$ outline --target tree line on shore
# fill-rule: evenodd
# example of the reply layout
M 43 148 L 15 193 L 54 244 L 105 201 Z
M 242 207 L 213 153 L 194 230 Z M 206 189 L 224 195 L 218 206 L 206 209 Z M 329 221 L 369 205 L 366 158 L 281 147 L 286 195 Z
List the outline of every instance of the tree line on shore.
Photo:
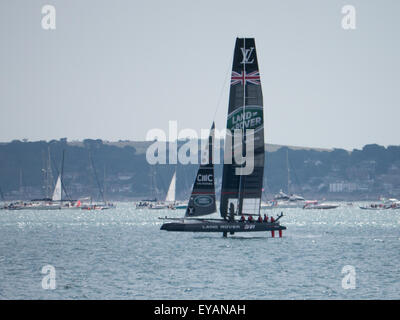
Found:
M 125 199 L 151 196 L 161 198 L 165 195 L 171 178 L 175 170 L 177 171 L 177 198 L 188 197 L 198 165 L 148 165 L 142 143 L 136 143 L 139 147 L 135 147 L 135 143 L 110 143 L 99 140 L 86 139 L 80 143 L 68 143 L 66 138 L 58 140 L 30 142 L 17 140 L 0 144 L 0 187 L 4 196 L 15 197 L 46 195 L 49 168 L 51 168 L 53 184 L 61 168 L 62 151 L 66 151 L 63 171 L 65 185 L 72 197 L 89 196 L 98 197 L 96 178 L 110 199 Z M 367 183 L 369 189 L 362 192 L 371 193 L 382 193 L 389 184 L 393 190 L 400 188 L 400 146 L 390 146 L 386 147 L 375 144 L 369 144 L 360 149 L 349 151 L 342 149 L 325 150 L 305 149 L 294 149 L 282 146 L 275 151 L 266 153 L 265 174 L 264 181 L 265 191 L 272 194 L 281 190 L 302 193 L 328 194 L 330 182 L 348 182 Z M 216 182 L 221 181 L 222 165 L 216 165 Z M 90 156 L 94 160 L 92 166 Z

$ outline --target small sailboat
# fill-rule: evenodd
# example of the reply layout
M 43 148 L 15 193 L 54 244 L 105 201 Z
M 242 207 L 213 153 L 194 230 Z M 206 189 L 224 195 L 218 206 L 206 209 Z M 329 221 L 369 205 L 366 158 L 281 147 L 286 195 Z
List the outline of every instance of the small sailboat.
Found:
M 135 205 L 136 209 L 154 209 L 158 210 L 167 208 L 166 207 L 166 206 L 161 203 L 163 202 L 158 200 L 159 191 L 157 187 L 156 176 L 157 176 L 156 171 L 156 167 L 154 166 L 150 166 L 150 175 L 149 173 L 150 181 L 150 188 L 152 193 L 151 196 L 152 198 L 143 199 L 139 201 L 137 201 Z
M 64 163 L 65 151 L 63 151 L 61 165 L 61 170 L 58 176 L 54 189 L 52 196 L 50 205 L 55 207 L 59 206 L 59 209 L 76 209 L 80 208 L 76 205 L 76 201 L 69 199 L 65 199 L 65 197 L 69 198 L 64 185 L 63 177 L 64 167 Z M 64 194 L 64 199 L 63 197 Z
M 175 171 L 171 180 L 167 193 L 166 197 L 164 202 L 160 202 L 150 203 L 148 205 L 148 209 L 152 210 L 171 209 L 175 209 L 176 202 L 175 197 L 176 199 L 176 171 Z
M 175 171 L 171 180 L 171 182 L 166 196 L 165 203 L 164 205 L 168 208 L 171 209 L 175 209 L 176 201 L 176 171 Z
M 233 234 L 237 232 L 271 231 L 272 237 L 277 230 L 281 236 L 286 227 L 280 225 L 279 220 L 282 214 L 276 219 L 261 219 L 260 210 L 265 158 L 264 139 L 263 101 L 260 78 L 256 53 L 255 42 L 254 38 L 237 38 L 234 51 L 227 124 L 227 136 L 225 142 L 225 154 L 221 192 L 220 209 L 221 218 L 199 218 L 217 212 L 214 180 L 213 150 L 214 130 L 214 123 L 211 129 L 208 142 L 208 163 L 200 165 L 195 181 L 184 218 L 161 218 L 174 222 L 166 222 L 161 226 L 161 230 L 172 231 L 201 232 L 221 232 L 225 238 L 228 233 Z M 234 136 L 235 129 L 239 129 L 242 134 L 242 141 L 244 145 L 249 138 L 253 139 L 254 145 L 254 164 L 252 172 L 248 174 L 239 173 L 244 167 L 244 163 L 240 163 L 236 160 L 234 155 L 237 145 L 233 143 L 234 153 L 226 141 Z M 259 219 L 252 219 L 255 215 Z M 241 216 L 240 220 L 235 218 Z
M 189 204 L 179 201 L 176 200 L 176 171 L 175 171 L 170 184 L 166 198 L 165 202 L 168 209 L 173 209 L 171 210 L 180 209 L 186 209 L 188 205 Z
M 23 202 L 13 203 L 9 205 L 6 209 L 13 210 L 58 210 L 62 208 L 62 194 L 63 190 L 62 185 L 62 177 L 64 158 L 64 151 L 63 156 L 61 164 L 61 172 L 58 177 L 56 184 L 54 188 L 53 193 L 51 198 L 48 197 L 43 199 L 34 199 L 29 202 Z M 50 152 L 49 154 L 49 160 L 50 158 Z M 51 171 L 51 166 L 50 169 Z
M 97 203 L 92 203 L 92 199 L 90 196 L 90 203 L 88 204 L 82 205 L 79 201 L 79 205 L 80 209 L 85 210 L 103 210 L 116 208 L 116 204 L 109 202 L 107 202 L 105 196 L 105 167 L 104 170 L 104 177 L 103 186 L 101 186 L 94 163 L 92 155 L 90 151 L 89 152 L 89 158 L 90 166 L 93 172 L 101 198 L 102 198 L 103 202 Z
M 19 202 L 13 203 L 3 208 L 10 210 L 57 210 L 61 209 L 61 194 L 62 192 L 60 176 L 59 176 L 53 193 L 53 197 L 50 199 L 35 199 L 28 202 Z

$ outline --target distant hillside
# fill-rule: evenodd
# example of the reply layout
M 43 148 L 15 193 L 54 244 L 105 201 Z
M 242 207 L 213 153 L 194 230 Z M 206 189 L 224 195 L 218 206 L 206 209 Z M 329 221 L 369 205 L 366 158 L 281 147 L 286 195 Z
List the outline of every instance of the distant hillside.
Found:
M 115 142 L 89 139 L 69 142 L 65 139 L 59 140 L 30 142 L 26 141 L 15 141 L 0 144 L 0 187 L 5 199 L 26 199 L 48 196 L 53 187 L 60 168 L 62 153 L 65 149 L 64 181 L 69 197 L 76 198 L 89 196 L 99 198 L 98 184 L 104 188 L 107 199 L 122 200 L 133 200 L 151 196 L 164 199 L 173 172 L 177 169 L 177 198 L 187 199 L 198 165 L 148 165 L 145 156 L 145 151 L 152 142 L 119 141 Z M 386 148 L 375 144 L 367 145 L 360 150 L 326 149 L 319 149 L 303 147 L 291 147 L 267 144 L 264 184 L 265 198 L 270 198 L 281 189 L 287 192 L 289 179 L 289 192 L 301 194 L 308 198 L 347 199 L 359 199 L 376 198 L 380 196 L 400 197 L 400 146 L 390 146 Z M 216 164 L 217 193 L 220 185 L 222 166 Z M 94 169 L 90 164 L 89 153 L 94 161 Z M 288 178 L 288 158 L 290 173 Z
M 112 142 L 103 140 L 103 144 L 114 146 L 121 147 L 129 146 L 135 148 L 137 154 L 144 154 L 148 146 L 152 144 L 152 142 L 146 141 L 131 141 L 127 140 L 121 141 L 116 141 Z M 283 147 L 287 147 L 293 150 L 304 150 L 325 151 L 331 151 L 334 149 L 322 148 L 315 148 L 299 146 L 288 146 L 273 144 L 265 144 L 265 150 L 269 152 L 274 152 Z M 73 141 L 68 143 L 69 145 L 74 146 L 83 146 L 83 141 Z M 223 142 L 221 142 L 220 145 L 223 146 Z

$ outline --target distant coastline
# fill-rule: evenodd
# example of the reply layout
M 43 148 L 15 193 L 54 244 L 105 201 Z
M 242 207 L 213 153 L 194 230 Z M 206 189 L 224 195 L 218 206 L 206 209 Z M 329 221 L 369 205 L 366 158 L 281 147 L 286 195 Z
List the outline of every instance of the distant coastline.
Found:
M 175 170 L 176 165 L 149 165 L 146 160 L 145 151 L 152 142 L 144 141 L 121 141 L 113 142 L 89 139 L 81 141 L 68 141 L 64 138 L 59 140 L 29 142 L 16 140 L 8 143 L 0 143 L 0 187 L 6 200 L 40 198 L 46 189 L 43 170 L 48 167 L 45 162 L 49 151 L 51 155 L 53 176 L 57 177 L 63 149 L 65 153 L 64 181 L 69 194 L 76 198 L 90 196 L 95 199 L 99 197 L 97 186 L 91 173 L 89 162 L 89 149 L 92 154 L 101 183 L 105 186 L 106 197 L 112 201 L 124 200 L 129 201 L 153 196 L 161 199 L 165 197 L 167 186 Z M 288 191 L 288 176 L 287 155 L 289 164 L 290 174 L 289 191 L 300 194 L 309 199 L 360 200 L 376 199 L 380 197 L 400 197 L 400 146 L 385 147 L 375 144 L 366 145 L 361 150 L 328 149 L 266 144 L 266 158 L 264 182 L 264 199 L 271 199 L 279 190 Z M 186 199 L 197 169 L 197 165 L 178 165 L 177 165 L 177 199 Z M 216 165 L 216 180 L 221 179 L 221 165 Z M 151 182 L 153 176 L 157 182 Z

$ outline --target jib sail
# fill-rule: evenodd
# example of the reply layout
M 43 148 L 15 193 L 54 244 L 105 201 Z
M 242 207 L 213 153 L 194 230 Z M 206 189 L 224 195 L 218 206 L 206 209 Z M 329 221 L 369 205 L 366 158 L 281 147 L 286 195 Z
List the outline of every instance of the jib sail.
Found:
M 197 173 L 190 198 L 188 204 L 185 216 L 189 217 L 194 216 L 198 216 L 211 214 L 216 212 L 216 203 L 214 177 L 213 150 L 214 131 L 215 127 L 213 122 L 208 140 L 206 152 L 207 157 L 205 163 L 202 162 Z

